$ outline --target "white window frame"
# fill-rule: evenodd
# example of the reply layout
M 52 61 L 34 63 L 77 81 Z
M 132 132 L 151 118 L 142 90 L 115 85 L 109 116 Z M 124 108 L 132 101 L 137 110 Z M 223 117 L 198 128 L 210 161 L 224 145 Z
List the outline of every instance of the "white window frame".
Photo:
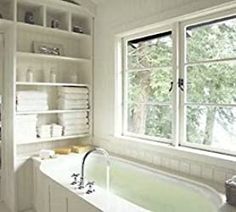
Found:
M 126 131 L 127 127 L 127 94 L 128 96 L 127 87 L 127 68 L 127 49 L 126 49 L 128 41 L 133 40 L 140 38 L 145 37 L 156 34 L 159 34 L 170 31 L 171 33 L 173 49 L 172 60 L 172 65 L 170 66 L 172 69 L 173 82 L 177 81 L 178 74 L 177 68 L 178 66 L 176 58 L 177 58 L 176 54 L 177 54 L 176 38 L 176 34 L 175 25 L 168 25 L 164 27 L 155 28 L 151 30 L 147 30 L 140 33 L 139 33 L 124 37 L 122 40 L 122 82 L 123 86 L 122 93 L 122 128 L 122 136 L 145 139 L 145 140 L 156 141 L 176 145 L 176 140 L 177 142 L 178 138 L 177 134 L 178 130 L 176 130 L 178 113 L 176 113 L 177 109 L 177 100 L 176 95 L 177 97 L 176 91 L 177 93 L 176 83 L 173 84 L 172 95 L 172 102 L 170 105 L 172 108 L 173 115 L 172 120 L 172 137 L 171 139 L 167 139 L 159 137 L 140 135 Z
M 230 17 L 236 15 L 236 9 L 231 9 L 233 10 L 226 10 L 221 12 L 217 12 L 213 14 L 203 16 L 185 21 L 180 23 L 180 47 L 179 51 L 180 57 L 180 75 L 184 80 L 185 84 L 187 80 L 186 77 L 186 70 L 187 64 L 203 64 L 203 63 L 208 64 L 218 62 L 236 61 L 236 56 L 235 58 L 213 59 L 209 59 L 202 61 L 194 62 L 190 62 L 188 63 L 186 60 L 186 52 L 187 54 L 185 35 L 186 35 L 185 31 L 188 26 L 195 25 L 203 23 L 206 23 L 223 18 Z M 180 134 L 180 141 L 179 146 L 189 147 L 202 150 L 206 150 L 212 152 L 222 153 L 225 154 L 236 155 L 235 151 L 226 150 L 205 145 L 191 143 L 186 141 L 186 113 L 185 109 L 186 95 L 187 92 L 185 88 L 184 91 L 180 96 L 180 129 L 182 130 L 179 130 Z M 223 105 L 228 106 L 236 106 L 236 105 L 228 104 L 219 104 L 215 103 L 217 104 L 210 104 L 208 105 L 215 106 Z M 204 104 L 199 104 L 199 106 L 202 105 L 204 106 Z M 187 88 L 187 86 L 186 85 L 183 87 Z
M 186 141 L 186 113 L 184 105 L 186 97 L 186 89 L 184 89 L 184 92 L 180 91 L 178 84 L 178 79 L 183 78 L 186 83 L 185 74 L 185 69 L 186 63 L 185 58 L 186 51 L 185 34 L 185 30 L 188 26 L 211 21 L 219 19 L 236 15 L 236 8 L 230 9 L 226 9 L 222 8 L 221 10 L 206 13 L 202 15 L 194 15 L 188 18 L 185 15 L 182 20 L 180 18 L 176 21 L 168 21 L 163 24 L 158 25 L 162 27 L 152 27 L 152 29 L 144 30 L 138 33 L 123 34 L 119 40 L 121 56 L 120 56 L 122 64 L 120 68 L 121 75 L 120 79 L 121 85 L 119 91 L 120 96 L 121 102 L 119 102 L 121 107 L 119 110 L 122 117 L 119 123 L 119 130 L 118 134 L 125 137 L 137 138 L 145 140 L 152 141 L 161 142 L 173 145 L 175 147 L 182 146 L 210 152 L 214 152 L 222 154 L 232 155 L 236 155 L 236 152 L 232 151 L 215 148 L 206 145 L 206 146 L 199 144 L 194 144 Z M 127 63 L 126 58 L 126 45 L 127 41 L 132 40 L 143 37 L 168 31 L 172 31 L 173 54 L 172 65 L 173 77 L 172 104 L 173 115 L 172 126 L 172 139 L 170 140 L 156 137 L 142 136 L 133 133 L 129 133 L 125 131 L 126 127 L 126 114 L 127 110 L 126 106 L 125 101 L 127 97 L 126 88 L 127 83 L 124 81 L 128 78 L 125 75 L 126 66 Z M 210 60 L 213 62 L 227 61 L 225 59 L 217 60 Z M 236 58 L 228 58 L 229 61 L 236 60 Z M 120 93 L 121 89 L 123 93 Z

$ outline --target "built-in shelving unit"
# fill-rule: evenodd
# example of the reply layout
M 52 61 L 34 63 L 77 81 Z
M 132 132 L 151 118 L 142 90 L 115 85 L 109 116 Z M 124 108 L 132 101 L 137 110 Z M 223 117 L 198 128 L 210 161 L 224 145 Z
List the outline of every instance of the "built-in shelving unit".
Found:
M 90 112 L 90 109 L 82 109 L 80 110 L 54 110 L 38 111 L 34 111 L 20 112 L 16 112 L 16 115 L 23 115 L 38 114 L 54 114 L 69 113 L 74 113 L 86 111 L 84 112 Z
M 7 24 L 16 23 L 16 51 L 15 92 L 25 90 L 29 90 L 46 91 L 50 97 L 49 110 L 43 111 L 16 111 L 15 116 L 31 115 L 36 114 L 40 119 L 41 115 L 46 122 L 55 121 L 58 114 L 69 113 L 74 113 L 84 111 L 88 113 L 88 117 L 91 122 L 91 103 L 88 109 L 81 110 L 62 110 L 57 108 L 57 88 L 62 87 L 86 87 L 91 91 L 92 75 L 92 57 L 93 15 L 86 9 L 81 6 L 58 0 L 57 2 L 51 0 L 47 1 L 41 0 L 37 1 L 31 0 L 14 0 L 8 1 L 3 0 L 0 4 L 0 13 L 3 18 L 0 22 Z M 56 138 L 41 139 L 37 138 L 32 141 L 21 142 L 16 140 L 16 144 L 38 142 L 42 142 L 67 139 L 73 139 L 85 136 L 88 136 L 88 133 L 83 135 L 69 136 L 63 136 Z M 37 49 L 41 45 L 60 49 L 59 54 L 55 55 L 49 54 L 44 54 Z M 53 69 L 57 78 L 55 82 L 51 82 L 50 73 Z M 27 80 L 27 74 L 30 69 L 33 79 Z M 76 78 L 77 75 L 77 83 L 72 77 Z M 91 92 L 88 97 L 91 99 Z
M 16 172 L 16 161 L 17 155 L 27 144 L 30 147 L 37 143 L 54 147 L 58 144 L 67 144 L 84 138 L 88 139 L 92 131 L 92 93 L 93 88 L 92 84 L 93 54 L 93 27 L 95 7 L 85 2 L 79 5 L 59 0 L 0 0 L 0 30 L 6 33 L 5 51 L 6 57 L 4 68 L 4 81 L 9 82 L 5 84 L 3 96 L 7 96 L 4 106 L 8 109 L 3 122 L 4 130 L 3 139 L 5 155 L 9 165 L 3 174 L 6 175 L 4 185 L 8 185 L 6 192 L 6 201 L 12 211 L 14 211 L 16 201 L 13 197 L 15 188 L 14 184 L 15 180 L 13 172 Z M 89 121 L 89 133 L 80 133 L 68 136 L 61 136 L 45 138 L 19 139 L 14 136 L 18 130 L 16 126 L 16 118 L 35 114 L 40 124 L 48 124 L 57 123 L 58 117 L 64 114 L 74 114 L 72 113 L 85 112 Z M 58 96 L 58 89 L 64 87 L 89 88 L 89 107 L 85 109 L 76 109 L 70 110 L 60 109 L 57 102 Z M 38 111 L 17 111 L 16 99 L 17 91 L 32 90 L 47 92 L 48 96 L 48 110 Z M 39 47 L 46 46 L 56 49 L 57 54 L 43 54 Z M 56 80 L 52 80 L 51 75 L 52 71 L 56 76 Z M 28 79 L 28 73 L 31 69 L 31 80 Z
M 79 135 L 63 136 L 59 137 L 43 138 L 36 138 L 35 140 L 31 139 L 30 140 L 26 140 L 18 141 L 23 145 L 37 143 L 48 142 L 52 141 L 52 142 L 71 139 L 76 139 L 88 137 L 91 135 L 89 134 L 77 134 Z
M 63 60 L 71 62 L 91 62 L 91 59 L 81 58 L 69 57 L 65 56 L 61 56 L 49 55 L 33 53 L 23 52 L 17 52 L 17 56 L 20 58 L 37 59 L 41 60 L 40 59 L 57 60 Z
M 93 19 L 91 15 L 80 6 L 75 5 L 60 1 L 55 4 L 51 1 L 45 2 L 46 1 L 20 0 L 16 0 L 17 10 L 16 20 L 17 36 L 16 57 L 17 61 L 16 72 L 16 91 L 29 90 L 46 91 L 49 96 L 49 110 L 43 111 L 16 111 L 15 116 L 33 115 L 37 115 L 38 119 L 42 119 L 45 124 L 57 122 L 57 115 L 65 113 L 75 113 L 83 111 L 87 112 L 89 120 L 91 120 L 91 105 L 86 110 L 62 110 L 57 108 L 57 87 L 86 87 L 91 91 L 92 73 L 92 31 Z M 19 140 L 16 144 L 22 144 L 38 142 L 42 142 L 81 138 L 89 134 L 81 134 L 81 135 L 46 138 L 36 138 L 31 141 L 26 139 L 25 141 Z M 39 49 L 37 49 L 39 45 L 60 48 L 59 55 L 46 54 L 40 53 Z M 51 82 L 50 73 L 53 68 L 56 76 L 56 82 Z M 33 79 L 27 81 L 27 74 L 30 69 Z M 77 75 L 78 79 L 77 82 L 71 78 Z
M 46 86 L 59 87 L 63 86 L 78 87 L 89 87 L 89 85 L 85 84 L 69 83 L 58 83 L 42 82 L 16 82 L 16 85 L 32 86 Z

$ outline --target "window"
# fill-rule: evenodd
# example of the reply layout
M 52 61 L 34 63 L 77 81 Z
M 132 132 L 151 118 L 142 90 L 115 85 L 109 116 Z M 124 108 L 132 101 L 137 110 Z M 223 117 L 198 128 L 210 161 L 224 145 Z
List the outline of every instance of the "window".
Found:
M 126 83 L 125 100 L 125 123 L 124 134 L 155 139 L 165 141 L 169 141 L 172 137 L 172 98 L 170 90 L 169 92 L 172 80 L 172 44 L 171 31 L 135 39 L 125 41 L 126 51 L 125 78 Z
M 123 134 L 126 136 L 133 136 L 151 140 L 168 142 L 173 144 L 230 154 L 236 154 L 236 16 L 229 16 L 227 11 L 227 16 L 214 14 L 208 17 L 204 17 L 175 24 L 168 30 L 138 37 L 123 38 L 124 55 L 123 86 Z
M 193 146 L 205 147 L 212 150 L 216 149 L 236 151 L 236 17 L 229 17 L 195 25 L 188 26 L 185 31 L 186 47 L 186 55 L 184 67 L 186 84 L 186 97 L 184 102 L 185 118 L 185 142 L 182 144 Z

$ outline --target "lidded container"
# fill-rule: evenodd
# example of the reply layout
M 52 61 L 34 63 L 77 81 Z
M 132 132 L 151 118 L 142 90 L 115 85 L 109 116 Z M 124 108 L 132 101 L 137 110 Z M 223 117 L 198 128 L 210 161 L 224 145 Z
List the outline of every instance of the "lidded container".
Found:
M 225 187 L 226 197 L 227 203 L 231 205 L 236 206 L 236 176 L 233 176 L 233 177 L 225 182 Z

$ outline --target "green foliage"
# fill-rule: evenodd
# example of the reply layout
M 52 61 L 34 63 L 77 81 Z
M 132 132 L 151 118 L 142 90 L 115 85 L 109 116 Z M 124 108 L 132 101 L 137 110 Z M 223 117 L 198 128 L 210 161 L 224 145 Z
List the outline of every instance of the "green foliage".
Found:
M 128 130 L 135 133 L 167 138 L 171 138 L 172 114 L 171 106 L 172 97 L 169 90 L 172 79 L 172 41 L 170 35 L 165 37 L 138 43 L 134 45 L 128 45 L 128 70 L 141 69 L 137 71 L 128 72 Z M 211 104 L 236 104 L 236 65 L 233 61 L 231 62 L 214 63 L 197 65 L 189 65 L 186 71 L 187 81 L 186 85 L 187 91 L 187 102 L 192 104 L 186 107 L 187 115 L 187 140 L 190 142 L 210 145 L 214 142 L 219 142 L 215 128 L 219 125 L 231 136 L 235 136 L 234 128 L 236 121 L 236 113 L 234 107 L 215 106 Z M 187 62 L 195 62 L 213 59 L 220 59 L 236 57 L 236 19 L 220 22 L 187 29 Z M 196 106 L 200 104 L 210 104 L 205 106 Z

